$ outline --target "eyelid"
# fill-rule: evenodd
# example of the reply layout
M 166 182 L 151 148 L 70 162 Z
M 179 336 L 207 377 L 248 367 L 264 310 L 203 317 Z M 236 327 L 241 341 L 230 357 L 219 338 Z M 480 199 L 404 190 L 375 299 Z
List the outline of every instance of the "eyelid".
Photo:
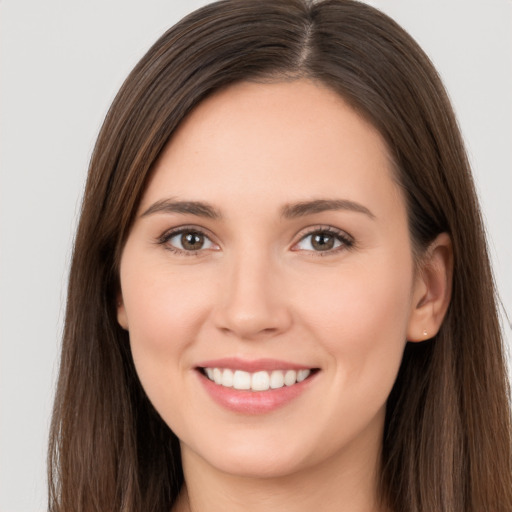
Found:
M 197 256 L 202 253 L 214 250 L 219 250 L 220 248 L 218 243 L 214 239 L 215 237 L 205 228 L 194 225 L 183 225 L 181 226 L 174 227 L 165 231 L 157 238 L 156 243 L 165 246 L 166 249 L 174 253 L 187 256 Z M 214 249 L 210 248 L 206 249 L 190 250 L 184 250 L 169 244 L 168 242 L 174 237 L 184 233 L 192 233 L 192 232 L 200 234 L 209 240 L 216 248 Z
M 296 239 L 291 248 L 292 251 L 301 251 L 309 253 L 316 256 L 325 256 L 330 254 L 334 254 L 340 251 L 351 249 L 355 244 L 354 238 L 345 231 L 329 225 L 317 225 L 315 226 L 308 227 L 302 230 L 297 234 Z M 295 248 L 299 243 L 309 236 L 316 234 L 317 233 L 327 233 L 333 236 L 341 242 L 341 245 L 335 248 L 322 251 L 307 250 Z
M 345 231 L 330 225 L 316 225 L 302 229 L 295 237 L 296 240 L 291 247 L 291 251 L 298 251 L 307 252 L 317 256 L 323 256 L 352 248 L 355 243 L 354 238 Z M 220 250 L 220 245 L 215 240 L 215 236 L 206 228 L 195 225 L 182 225 L 165 230 L 156 240 L 157 244 L 166 246 L 166 249 L 175 253 L 188 256 L 196 255 L 197 256 L 203 253 L 214 250 Z M 210 241 L 216 248 L 201 249 L 195 250 L 184 250 L 168 244 L 169 240 L 176 236 L 188 232 L 195 232 L 202 235 Z M 294 248 L 307 237 L 317 233 L 327 233 L 333 236 L 341 242 L 341 245 L 332 249 L 328 249 L 324 251 L 318 251 Z

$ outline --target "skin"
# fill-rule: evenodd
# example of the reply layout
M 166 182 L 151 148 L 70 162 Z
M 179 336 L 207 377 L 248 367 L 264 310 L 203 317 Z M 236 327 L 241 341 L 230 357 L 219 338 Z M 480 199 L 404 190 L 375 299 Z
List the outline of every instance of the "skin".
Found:
M 440 235 L 417 268 L 413 257 L 404 198 L 395 180 L 388 150 L 379 133 L 327 87 L 305 80 L 270 84 L 238 83 L 204 101 L 182 124 L 156 164 L 121 258 L 118 321 L 128 331 L 137 373 L 152 403 L 181 441 L 186 486 L 174 510 L 306 511 L 321 505 L 322 511 L 381 511 L 377 485 L 386 400 L 396 378 L 406 340 L 420 341 L 436 334 L 449 301 L 451 251 L 448 236 Z M 303 393 L 288 404 L 269 413 L 253 415 L 232 412 L 215 403 L 201 385 L 196 366 L 201 361 L 233 356 L 244 359 L 273 358 L 320 369 Z M 287 205 L 321 199 L 350 201 L 368 210 L 340 208 L 287 217 L 282 214 Z M 221 217 L 213 218 L 191 212 L 156 211 L 154 205 L 170 199 L 177 201 L 202 201 L 214 207 Z M 182 236 L 163 237 L 170 230 L 184 226 L 207 235 L 201 250 L 176 252 Z M 337 241 L 333 250 L 315 250 L 310 234 L 333 229 L 351 242 Z

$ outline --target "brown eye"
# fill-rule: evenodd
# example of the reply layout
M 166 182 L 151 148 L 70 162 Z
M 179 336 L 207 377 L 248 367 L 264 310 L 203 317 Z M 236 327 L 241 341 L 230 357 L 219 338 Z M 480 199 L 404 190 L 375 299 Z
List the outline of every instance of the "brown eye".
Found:
M 203 247 L 205 236 L 199 233 L 190 232 L 192 233 L 181 233 L 181 244 L 184 250 L 199 250 Z
M 192 230 L 183 230 L 181 231 L 175 232 L 162 238 L 161 242 L 166 244 L 168 248 L 177 252 L 186 253 L 194 253 L 200 251 L 211 249 L 218 249 L 218 246 L 211 241 L 206 235 L 201 232 Z
M 335 238 L 333 235 L 325 233 L 320 233 L 312 235 L 311 240 L 311 245 L 315 250 L 320 251 L 329 250 L 333 248 L 335 243 Z
M 320 253 L 323 252 L 336 252 L 337 249 L 349 248 L 353 245 L 353 241 L 341 231 L 332 231 L 332 229 L 318 230 L 305 235 L 293 248 L 293 250 L 308 251 Z

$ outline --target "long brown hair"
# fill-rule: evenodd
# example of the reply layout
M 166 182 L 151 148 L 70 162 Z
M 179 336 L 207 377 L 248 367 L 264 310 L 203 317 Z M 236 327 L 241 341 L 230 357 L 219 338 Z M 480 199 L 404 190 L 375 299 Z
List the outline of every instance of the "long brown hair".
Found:
M 511 428 L 507 377 L 486 243 L 470 169 L 454 114 L 438 75 L 422 50 L 394 21 L 371 7 L 351 0 L 329 0 L 311 3 L 306 0 L 225 0 L 193 12 L 162 36 L 141 60 L 124 83 L 106 117 L 92 157 L 71 268 L 61 364 L 51 431 L 49 458 L 49 511 L 54 512 L 169 511 L 183 483 L 178 440 L 152 407 L 139 382 L 131 359 L 128 336 L 116 323 L 116 295 L 119 288 L 118 266 L 120 255 L 152 166 L 180 123 L 195 106 L 214 91 L 240 80 L 290 80 L 302 77 L 320 81 L 336 91 L 378 129 L 387 142 L 407 202 L 411 237 L 417 255 L 441 232 L 450 234 L 455 254 L 451 305 L 438 335 L 432 341 L 407 345 L 397 380 L 388 401 L 382 455 L 381 490 L 383 500 L 394 512 L 508 512 L 512 511 Z

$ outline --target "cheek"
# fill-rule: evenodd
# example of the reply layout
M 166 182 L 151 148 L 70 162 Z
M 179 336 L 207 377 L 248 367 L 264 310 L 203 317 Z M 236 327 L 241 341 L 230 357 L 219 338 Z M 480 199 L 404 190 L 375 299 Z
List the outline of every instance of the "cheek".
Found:
M 339 274 L 334 281 L 329 279 L 322 283 L 319 279 L 309 287 L 308 300 L 300 313 L 306 326 L 329 354 L 332 362 L 338 368 L 337 377 L 344 389 L 352 385 L 370 389 L 377 384 L 380 389 L 391 389 L 397 373 L 406 341 L 407 326 L 410 312 L 412 280 L 412 263 L 404 258 L 401 265 L 395 265 L 393 258 L 385 259 L 381 257 L 368 264 L 340 268 Z
M 194 327 L 198 325 L 209 301 L 210 292 L 204 285 L 212 280 L 204 277 L 199 269 L 196 273 L 185 272 L 179 268 L 173 269 L 169 264 L 146 264 L 140 261 L 133 270 L 129 267 L 121 270 L 121 278 L 123 299 L 127 315 L 130 334 L 145 339 L 149 342 L 162 345 L 161 350 L 169 345 L 168 341 L 172 339 L 186 344 L 188 336 L 180 334 L 188 331 L 192 334 Z
M 207 311 L 207 305 L 210 301 L 209 294 L 201 284 L 201 279 L 187 279 L 186 273 L 156 266 L 146 265 L 139 262 L 133 271 L 127 266 L 121 269 L 121 278 L 124 306 L 126 310 L 131 349 L 137 373 L 146 392 L 157 409 L 161 411 L 161 403 L 172 388 L 176 386 L 185 372 L 189 371 L 186 357 L 188 348 L 195 342 Z

